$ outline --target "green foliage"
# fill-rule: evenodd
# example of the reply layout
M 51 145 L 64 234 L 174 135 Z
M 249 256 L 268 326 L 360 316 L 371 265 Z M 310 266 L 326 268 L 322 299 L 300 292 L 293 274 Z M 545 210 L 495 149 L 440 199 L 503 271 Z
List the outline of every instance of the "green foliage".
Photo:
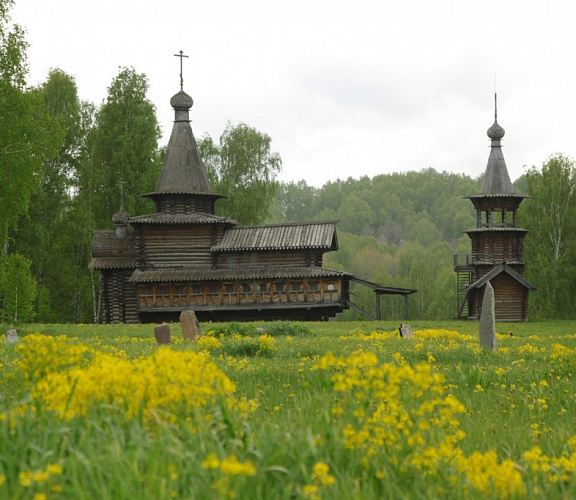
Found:
M 296 336 L 309 335 L 312 333 L 310 328 L 308 326 L 298 322 L 284 321 L 276 321 L 265 324 L 265 332 L 269 335 L 273 337 L 282 336 Z
M 527 193 L 531 196 L 520 206 L 519 219 L 522 226 L 530 230 L 525 242 L 525 259 L 529 264 L 527 276 L 539 290 L 531 296 L 531 309 L 533 317 L 552 318 L 576 318 L 575 302 L 576 298 L 576 217 L 576 165 L 573 160 L 557 153 L 549 158 L 538 171 L 534 166 L 526 172 Z
M 90 202 L 90 210 L 94 215 L 94 227 L 101 227 L 111 226 L 111 217 L 119 207 L 121 195 L 120 181 L 124 180 L 124 207 L 130 213 L 145 213 L 151 210 L 150 202 L 139 195 L 152 191 L 159 175 L 160 167 L 158 144 L 160 130 L 155 113 L 155 107 L 146 96 L 149 86 L 147 78 L 144 74 L 137 73 L 133 68 L 122 68 L 108 89 L 107 99 L 96 114 L 95 125 L 87 139 L 89 160 L 80 171 L 79 186 L 79 194 Z
M 205 330 L 210 332 L 210 335 L 217 337 L 229 337 L 234 335 L 238 335 L 254 337 L 260 336 L 264 333 L 273 337 L 280 336 L 285 336 L 289 335 L 294 336 L 306 335 L 311 333 L 310 328 L 302 323 L 289 321 L 271 321 L 273 322 L 241 323 L 236 322 L 226 323 L 213 323 L 205 327 Z
M 16 252 L 0 260 L 0 302 L 2 306 L 1 312 L 3 321 L 13 325 L 18 325 L 33 321 L 35 317 L 34 302 L 37 295 L 37 284 L 30 271 L 31 262 Z
M 199 150 L 207 169 L 208 174 L 214 192 L 228 197 L 216 203 L 216 213 L 237 220 L 243 224 L 261 224 L 268 216 L 268 210 L 273 201 L 277 186 L 276 175 L 280 172 L 282 163 L 279 154 L 271 151 L 271 137 L 243 123 L 234 126 L 229 122 L 217 146 L 208 135 L 199 140 Z
M 3 2 L 0 12 L 0 117 L 0 184 L 3 188 L 0 192 L 0 244 L 5 252 L 8 242 L 7 233 L 16 223 L 19 216 L 27 213 L 29 201 L 42 179 L 43 172 L 42 163 L 52 156 L 59 147 L 61 139 L 58 127 L 44 111 L 40 96 L 25 89 L 25 80 L 27 73 L 26 50 L 28 45 L 24 38 L 25 32 L 17 25 L 11 24 L 8 13 L 13 5 L 13 1 Z

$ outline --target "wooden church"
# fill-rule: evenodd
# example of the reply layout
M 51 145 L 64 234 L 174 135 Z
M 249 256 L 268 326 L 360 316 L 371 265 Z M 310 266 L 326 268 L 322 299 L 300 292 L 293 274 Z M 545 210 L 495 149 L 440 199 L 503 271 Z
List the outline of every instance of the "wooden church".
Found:
M 105 323 L 131 323 L 177 321 L 182 310 L 193 309 L 201 321 L 241 321 L 279 319 L 302 320 L 324 320 L 350 307 L 361 309 L 350 301 L 350 283 L 355 281 L 373 289 L 376 295 L 378 316 L 380 295 L 385 294 L 402 294 L 407 308 L 407 296 L 417 290 L 384 287 L 347 273 L 326 268 L 322 264 L 323 253 L 339 249 L 335 221 L 254 226 L 241 226 L 236 221 L 214 215 L 215 204 L 221 196 L 213 192 L 190 125 L 189 112 L 193 104 L 192 98 L 181 89 L 170 101 L 175 113 L 174 124 L 155 191 L 144 195 L 155 202 L 155 213 L 132 217 L 122 207 L 112 218 L 117 230 L 94 230 L 93 257 L 90 267 L 101 272 L 104 318 Z
M 497 107 L 495 107 L 495 122 L 486 133 L 491 140 L 491 148 L 483 182 L 481 193 L 468 197 L 473 203 L 477 216 L 476 228 L 466 231 L 471 240 L 471 254 L 463 257 L 455 255 L 455 270 L 457 274 L 458 290 L 458 319 L 479 320 L 485 285 L 489 281 L 494 289 L 496 320 L 504 322 L 528 321 L 528 291 L 536 289 L 525 277 L 525 264 L 523 260 L 523 241 L 528 231 L 518 227 L 517 214 L 518 208 L 526 196 L 514 193 L 502 151 L 501 141 L 506 131 L 497 123 Z

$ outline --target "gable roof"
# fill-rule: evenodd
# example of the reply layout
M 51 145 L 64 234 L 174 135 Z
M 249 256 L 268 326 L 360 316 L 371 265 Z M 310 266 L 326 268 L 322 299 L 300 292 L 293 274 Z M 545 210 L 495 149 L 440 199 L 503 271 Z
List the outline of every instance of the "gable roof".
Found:
M 504 263 L 502 263 L 491 270 L 491 271 L 475 282 L 469 285 L 468 290 L 475 288 L 480 288 L 495 277 L 503 272 L 507 273 L 509 275 L 525 287 L 531 290 L 536 290 L 536 287 L 533 285 L 521 275 L 508 266 Z
M 253 226 L 241 226 L 228 229 L 219 244 L 212 247 L 212 252 L 226 252 L 260 250 L 316 249 L 337 250 L 338 246 L 335 227 L 337 221 L 328 221 L 326 222 L 296 223 Z

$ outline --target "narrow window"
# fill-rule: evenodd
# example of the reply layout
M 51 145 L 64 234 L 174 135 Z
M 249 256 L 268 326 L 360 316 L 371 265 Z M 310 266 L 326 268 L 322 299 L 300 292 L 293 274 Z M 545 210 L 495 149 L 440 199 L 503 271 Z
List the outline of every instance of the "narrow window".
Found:
M 210 285 L 209 289 L 209 293 L 214 294 L 218 293 L 218 289 L 216 285 Z
M 242 284 L 242 292 L 245 293 L 251 293 L 252 289 L 250 284 Z
M 229 294 L 233 294 L 234 292 L 234 286 L 231 284 L 226 284 L 225 287 L 225 293 Z
M 280 283 L 276 283 L 275 287 L 277 292 L 283 292 L 284 290 L 284 284 Z
M 266 292 L 267 290 L 267 284 L 265 283 L 263 283 L 259 285 L 259 292 Z
M 312 291 L 317 291 L 318 289 L 318 284 L 315 282 L 311 282 L 313 283 L 309 283 L 309 290 Z
M 335 284 L 331 283 L 328 283 L 326 287 L 327 291 L 334 291 L 335 289 Z

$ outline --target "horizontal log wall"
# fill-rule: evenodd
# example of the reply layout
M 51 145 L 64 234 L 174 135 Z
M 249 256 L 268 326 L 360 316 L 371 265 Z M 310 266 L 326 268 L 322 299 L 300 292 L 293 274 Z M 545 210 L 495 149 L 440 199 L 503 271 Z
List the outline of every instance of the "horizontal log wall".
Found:
M 290 251 L 252 251 L 223 253 L 219 254 L 216 261 L 217 267 L 228 268 L 264 266 L 292 265 L 297 266 L 309 266 L 315 264 L 312 260 L 309 252 L 304 250 L 300 251 L 296 250 Z
M 192 227 L 181 225 L 151 225 L 142 227 L 143 239 L 143 247 L 138 250 L 143 253 L 146 265 L 156 267 L 191 266 L 197 265 L 204 266 L 211 266 L 211 247 L 213 243 L 213 236 L 212 225 L 197 225 Z

